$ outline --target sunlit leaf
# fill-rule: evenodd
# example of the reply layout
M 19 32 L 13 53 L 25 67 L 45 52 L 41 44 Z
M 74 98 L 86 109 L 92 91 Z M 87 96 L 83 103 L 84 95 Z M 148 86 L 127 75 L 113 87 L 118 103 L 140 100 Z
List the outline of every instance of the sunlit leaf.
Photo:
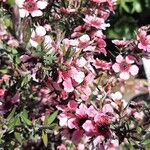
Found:
M 52 124 L 50 123 L 54 123 L 53 122 L 56 118 L 58 114 L 58 111 L 56 111 L 48 117 L 46 117 L 44 121 L 44 125 L 47 125 L 45 126 Z
M 47 132 L 46 134 L 43 130 L 42 132 L 42 139 L 45 146 L 46 148 L 48 144 L 48 137 Z

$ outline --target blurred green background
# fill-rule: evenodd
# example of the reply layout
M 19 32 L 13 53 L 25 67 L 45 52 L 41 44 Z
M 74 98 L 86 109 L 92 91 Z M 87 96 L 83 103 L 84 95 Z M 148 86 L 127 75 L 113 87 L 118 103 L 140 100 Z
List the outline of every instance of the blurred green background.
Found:
M 137 29 L 142 26 L 150 24 L 150 0 L 118 0 L 116 9 L 115 14 L 111 15 L 109 22 L 110 22 L 111 26 L 106 32 L 108 38 L 113 39 L 131 39 L 135 38 L 136 34 L 135 33 L 136 29 Z

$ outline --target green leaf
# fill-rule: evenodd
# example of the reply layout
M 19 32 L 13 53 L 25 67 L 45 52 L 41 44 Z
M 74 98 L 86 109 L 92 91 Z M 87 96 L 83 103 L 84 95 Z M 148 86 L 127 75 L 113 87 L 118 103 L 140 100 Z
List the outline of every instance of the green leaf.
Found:
M 20 58 L 17 56 L 15 56 L 15 62 L 16 64 L 20 64 L 21 62 Z
M 4 23 L 7 28 L 10 27 L 12 27 L 13 26 L 11 21 L 10 18 L 4 18 Z
M 15 4 L 15 0 L 8 0 L 7 2 L 12 8 Z
M 15 137 L 20 144 L 22 144 L 22 137 L 20 133 L 16 132 L 14 132 Z
M 150 145 L 150 139 L 146 139 L 143 143 L 145 145 Z
M 9 122 L 10 118 L 11 120 L 14 115 L 16 110 L 16 107 L 14 107 L 9 115 L 8 115 L 7 119 Z
M 0 73 L 6 74 L 7 72 L 8 74 L 8 70 L 6 69 L 0 69 Z
M 133 2 L 133 7 L 137 13 L 138 13 L 142 12 L 142 8 L 140 2 L 136 1 Z
M 45 146 L 46 148 L 48 144 L 48 137 L 47 132 L 46 134 L 43 130 L 42 132 L 42 139 Z
M 52 123 L 53 123 L 53 122 L 56 118 L 58 114 L 58 111 L 56 111 L 49 116 L 50 117 L 47 116 L 44 121 L 44 125 L 48 126 L 49 125 Z
M 21 117 L 22 121 L 27 125 L 31 126 L 32 124 L 32 120 L 31 122 L 28 118 L 28 114 L 26 110 L 23 110 Z
M 23 79 L 21 83 L 21 87 L 25 86 L 28 82 L 29 78 L 28 80 L 28 75 L 26 75 Z

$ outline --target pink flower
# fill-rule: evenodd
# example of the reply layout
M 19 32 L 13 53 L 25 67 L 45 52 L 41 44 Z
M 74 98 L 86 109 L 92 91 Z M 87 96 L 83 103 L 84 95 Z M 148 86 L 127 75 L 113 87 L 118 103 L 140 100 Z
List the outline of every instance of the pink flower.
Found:
M 80 141 L 83 136 L 83 131 L 81 130 L 77 130 L 73 132 L 71 140 L 73 143 L 77 145 L 77 143 L 78 145 Z
M 78 71 L 75 67 L 71 67 L 70 74 L 72 79 L 74 79 L 79 85 L 82 81 L 83 83 L 83 81 L 85 77 L 85 76 L 84 72 L 80 71 Z
M 84 117 L 86 118 L 87 116 L 87 111 L 88 109 L 86 105 L 82 103 L 81 103 L 79 107 L 79 108 L 76 109 L 76 115 L 81 118 Z
M 7 43 L 10 47 L 17 48 L 19 46 L 19 42 L 18 41 L 14 39 L 10 39 Z
M 110 25 L 105 23 L 103 18 L 95 17 L 86 15 L 85 19 L 83 19 L 88 25 L 94 27 L 98 29 L 102 29 L 105 30 L 107 26 L 108 27 Z
M 90 106 L 88 109 L 87 113 L 89 117 L 93 117 L 98 113 L 93 106 Z
M 144 113 L 142 112 L 134 112 L 133 116 L 139 121 L 142 121 L 144 117 Z
M 111 122 L 111 118 L 107 115 L 103 113 L 98 113 L 94 118 L 95 123 L 99 124 L 100 125 L 109 125 Z
M 82 35 L 79 39 L 78 47 L 81 48 L 86 48 L 90 43 L 90 37 L 86 34 L 84 35 Z
M 137 39 L 138 39 L 139 42 L 138 47 L 138 48 L 148 52 L 150 52 L 150 35 L 147 35 L 146 31 L 140 29 L 138 35 Z
M 69 101 L 68 105 L 67 105 L 70 110 L 74 110 L 74 112 L 77 108 L 77 102 L 73 100 Z
M 91 120 L 86 120 L 84 124 L 82 126 L 85 131 L 85 133 L 86 131 L 88 135 L 93 135 L 96 131 L 94 124 Z
M 56 148 L 58 149 L 56 150 L 66 150 L 66 148 L 64 144 L 62 144 Z
M 46 34 L 46 29 L 45 28 L 41 26 L 37 26 L 35 30 L 35 32 L 33 29 L 31 36 L 30 42 L 33 47 L 37 47 L 41 42 L 42 44 L 43 39 L 44 41 L 44 37 Z
M 4 96 L 5 90 L 1 89 L 0 90 L 0 97 L 3 96 Z
M 112 44 L 113 43 L 118 47 L 123 47 L 127 45 L 128 43 L 129 45 L 129 41 L 121 40 L 112 40 Z
M 23 18 L 29 16 L 30 13 L 32 17 L 41 16 L 42 16 L 43 12 L 41 10 L 45 9 L 48 3 L 46 1 L 42 0 L 16 0 L 16 3 L 19 8 L 20 17 Z
M 74 86 L 73 88 L 72 82 L 70 78 L 68 78 L 63 81 L 64 90 L 67 92 L 73 92 L 74 90 Z
M 109 144 L 108 145 L 107 150 L 117 150 L 119 147 L 119 142 L 116 138 L 115 140 L 111 140 Z
M 114 112 L 114 111 L 111 105 L 110 104 L 106 104 L 102 107 L 104 108 L 102 109 L 104 113 L 106 113 L 113 114 Z
M 134 76 L 138 74 L 139 68 L 135 65 L 133 65 L 134 61 L 133 59 L 128 56 L 124 59 L 122 56 L 123 55 L 118 55 L 116 58 L 116 62 L 112 67 L 113 70 L 117 73 L 119 73 L 120 71 L 119 77 L 124 80 L 128 80 L 130 76 L 130 74 Z
M 114 101 L 119 100 L 123 99 L 121 98 L 123 97 L 121 92 L 117 91 L 117 92 L 111 94 L 110 96 Z
M 94 63 L 92 64 L 94 65 L 96 69 L 109 70 L 111 67 L 111 63 L 109 63 L 105 61 L 97 59 L 96 59 Z

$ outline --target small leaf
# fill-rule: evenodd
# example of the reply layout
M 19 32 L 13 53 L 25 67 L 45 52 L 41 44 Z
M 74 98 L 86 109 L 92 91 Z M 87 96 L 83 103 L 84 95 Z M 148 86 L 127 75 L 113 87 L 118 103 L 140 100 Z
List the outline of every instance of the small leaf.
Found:
M 17 56 L 15 56 L 15 62 L 17 65 L 21 63 L 21 61 L 19 57 Z
M 58 111 L 55 111 L 55 112 L 48 117 L 49 116 L 46 117 L 44 121 L 44 125 L 47 125 L 45 126 L 52 124 L 50 123 L 54 123 L 53 122 L 56 118 L 58 114 Z
M 21 83 L 21 87 L 25 86 L 28 82 L 28 79 L 29 81 L 27 74 L 23 79 Z
M 8 0 L 7 2 L 11 7 L 15 5 L 15 0 Z
M 31 122 L 28 118 L 28 114 L 26 110 L 25 109 L 22 113 L 21 118 L 24 123 L 30 126 L 32 125 L 32 120 Z
M 145 145 L 149 145 L 150 147 L 150 139 L 146 139 L 143 143 Z
M 43 130 L 42 132 L 42 139 L 45 146 L 46 148 L 48 144 L 48 137 L 47 132 L 46 134 Z
M 14 107 L 9 115 L 8 115 L 7 119 L 9 122 L 10 118 L 11 120 L 14 115 L 16 110 L 16 107 Z
M 16 132 L 14 133 L 15 137 L 20 144 L 22 144 L 22 138 L 20 133 Z

